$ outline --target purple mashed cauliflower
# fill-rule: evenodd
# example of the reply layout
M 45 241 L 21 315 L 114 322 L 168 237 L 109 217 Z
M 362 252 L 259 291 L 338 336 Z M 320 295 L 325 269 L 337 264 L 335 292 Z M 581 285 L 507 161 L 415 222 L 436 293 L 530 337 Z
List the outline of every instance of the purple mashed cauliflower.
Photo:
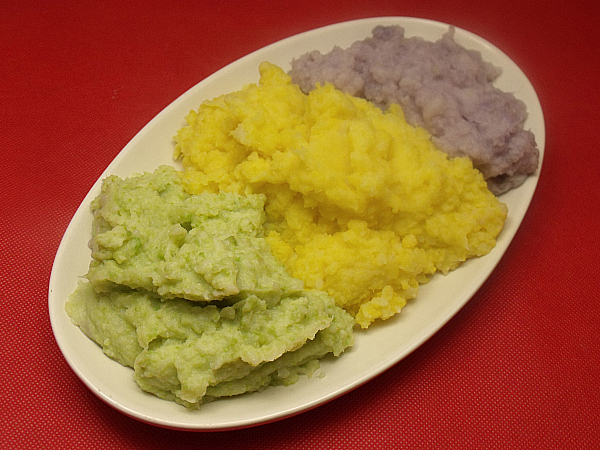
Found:
M 533 133 L 522 128 L 527 115 L 525 104 L 512 95 L 495 88 L 492 84 L 502 70 L 483 60 L 479 52 L 465 49 L 454 41 L 454 31 L 452 27 L 436 42 L 430 42 L 418 37 L 404 38 L 404 28 L 396 26 L 377 26 L 372 33 L 372 37 L 356 42 L 346 49 L 334 48 L 330 53 L 310 52 L 291 62 L 291 80 L 307 93 L 318 84 L 331 83 L 342 91 L 368 100 L 385 110 L 393 103 L 400 104 L 409 124 L 426 128 L 438 148 L 451 156 L 467 156 L 486 179 L 490 190 L 497 195 L 519 186 L 538 166 L 539 154 Z

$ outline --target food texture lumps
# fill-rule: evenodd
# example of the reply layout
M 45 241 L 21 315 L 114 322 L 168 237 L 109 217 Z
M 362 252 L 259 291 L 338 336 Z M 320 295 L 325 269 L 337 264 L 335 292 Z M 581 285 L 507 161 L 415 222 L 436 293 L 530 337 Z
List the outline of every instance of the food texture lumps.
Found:
M 280 293 L 282 285 L 295 292 L 302 289 L 302 283 L 290 277 L 272 254 L 264 237 L 264 195 L 242 196 L 230 193 L 191 195 L 184 190 L 179 174 L 172 166 L 162 166 L 155 171 L 122 179 L 113 175 L 103 181 L 100 195 L 93 200 L 91 207 L 94 215 L 90 245 L 92 249 L 92 260 L 87 276 L 97 292 L 108 291 L 119 285 L 153 292 L 164 298 L 183 298 L 195 301 L 214 301 L 233 296 Z

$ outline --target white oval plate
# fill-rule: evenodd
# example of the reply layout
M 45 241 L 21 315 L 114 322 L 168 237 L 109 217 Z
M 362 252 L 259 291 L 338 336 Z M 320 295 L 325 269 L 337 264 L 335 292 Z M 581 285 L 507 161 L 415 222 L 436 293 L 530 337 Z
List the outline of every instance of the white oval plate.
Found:
M 87 244 L 90 237 L 92 216 L 89 210 L 90 201 L 99 193 L 101 179 L 110 174 L 125 177 L 137 172 L 154 170 L 160 164 L 174 164 L 172 135 L 184 124 L 184 116 L 204 100 L 240 89 L 244 84 L 258 82 L 258 64 L 266 59 L 288 71 L 292 59 L 312 50 L 329 51 L 335 45 L 346 47 L 355 41 L 370 36 L 373 26 L 397 24 L 405 28 L 407 36 L 419 35 L 429 40 L 437 40 L 448 28 L 447 24 L 421 19 L 398 17 L 382 17 L 345 22 L 313 30 L 280 41 L 250 54 L 220 70 L 190 89 L 161 112 L 140 131 L 112 162 L 84 199 L 66 231 L 56 255 L 49 284 L 49 315 L 56 340 L 67 362 L 84 384 L 102 400 L 123 413 L 142 421 L 167 428 L 194 430 L 220 430 L 246 427 L 281 419 L 308 410 L 343 394 L 375 377 L 402 359 L 434 334 L 469 300 L 491 273 L 511 242 L 527 210 L 537 184 L 537 175 L 529 177 L 522 186 L 503 195 L 501 199 L 509 206 L 509 217 L 493 251 L 487 256 L 467 262 L 447 276 L 438 275 L 428 284 L 422 287 L 417 298 L 409 303 L 397 317 L 362 331 L 357 331 L 355 345 L 338 359 L 326 359 L 321 366 L 322 376 L 301 379 L 297 384 L 287 387 L 272 387 L 262 392 L 220 400 L 204 405 L 197 411 L 189 411 L 173 402 L 165 401 L 141 391 L 132 379 L 132 371 L 111 360 L 71 322 L 64 309 L 68 297 L 76 287 L 78 277 L 87 272 L 90 256 Z M 534 131 L 542 156 L 545 142 L 545 131 L 542 110 L 534 89 L 522 71 L 500 50 L 480 37 L 461 29 L 456 29 L 455 40 L 466 47 L 480 51 L 486 60 L 503 68 L 503 73 L 496 82 L 497 87 L 513 93 L 527 104 L 529 115 L 525 127 Z

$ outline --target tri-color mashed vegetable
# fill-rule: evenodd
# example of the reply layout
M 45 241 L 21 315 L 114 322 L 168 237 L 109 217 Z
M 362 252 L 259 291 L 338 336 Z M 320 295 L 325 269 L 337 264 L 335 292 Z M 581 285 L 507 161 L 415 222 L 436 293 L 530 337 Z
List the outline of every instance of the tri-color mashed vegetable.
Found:
M 186 117 L 187 125 L 176 133 L 175 159 L 182 161 L 183 171 L 165 165 L 154 171 L 125 178 L 110 177 L 103 181 L 102 192 L 91 204 L 94 217 L 91 242 L 92 258 L 88 273 L 68 301 L 67 312 L 85 334 L 100 345 L 108 356 L 134 369 L 134 379 L 143 390 L 193 409 L 215 398 L 259 390 L 271 385 L 294 383 L 300 375 L 312 375 L 326 354 L 338 356 L 354 343 L 354 324 L 363 328 L 397 314 L 436 272 L 447 273 L 469 258 L 485 255 L 493 248 L 506 220 L 507 208 L 489 189 L 485 178 L 468 157 L 451 157 L 438 149 L 425 129 L 408 124 L 401 108 L 394 104 L 383 110 L 367 100 L 344 93 L 330 84 L 319 85 L 306 94 L 282 69 L 265 61 L 259 67 L 260 81 L 203 103 Z

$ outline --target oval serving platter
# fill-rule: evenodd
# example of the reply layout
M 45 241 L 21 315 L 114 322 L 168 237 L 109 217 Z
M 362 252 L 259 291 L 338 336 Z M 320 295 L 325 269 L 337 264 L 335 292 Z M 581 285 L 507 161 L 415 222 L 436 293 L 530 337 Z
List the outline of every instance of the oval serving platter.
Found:
M 205 100 L 240 89 L 245 84 L 257 82 L 259 62 L 270 61 L 288 71 L 292 59 L 312 50 L 329 51 L 335 46 L 345 47 L 369 36 L 376 25 L 402 25 L 407 36 L 421 36 L 429 40 L 438 40 L 448 28 L 448 24 L 422 19 L 399 17 L 380 17 L 363 19 L 331 25 L 290 37 L 249 54 L 208 77 L 186 92 L 155 117 L 127 144 L 94 185 L 77 210 L 63 237 L 55 258 L 49 284 L 49 313 L 55 338 L 68 364 L 83 383 L 103 401 L 125 414 L 138 420 L 162 427 L 186 430 L 223 430 L 247 427 L 282 419 L 306 411 L 344 394 L 377 376 L 409 354 L 447 323 L 475 293 L 493 270 L 510 244 L 529 206 L 537 184 L 539 171 L 518 188 L 502 195 L 501 200 L 509 206 L 509 217 L 493 251 L 484 257 L 468 261 L 446 276 L 436 275 L 402 311 L 392 319 L 372 326 L 367 330 L 357 330 L 354 346 L 339 357 L 323 360 L 319 372 L 311 378 L 301 378 L 298 383 L 287 387 L 271 387 L 261 392 L 219 400 L 203 405 L 198 411 L 189 411 L 173 402 L 165 401 L 144 392 L 133 382 L 132 371 L 110 359 L 71 322 L 65 311 L 65 303 L 77 284 L 78 278 L 86 273 L 90 260 L 89 242 L 92 218 L 89 206 L 91 201 L 100 191 L 101 180 L 109 175 L 127 176 L 144 171 L 151 171 L 162 164 L 179 165 L 173 159 L 173 135 L 184 123 L 185 115 Z M 524 128 L 533 130 L 540 152 L 540 169 L 542 164 L 545 141 L 544 119 L 539 100 L 528 78 L 509 57 L 489 42 L 467 31 L 457 28 L 454 39 L 461 45 L 481 52 L 485 60 L 501 67 L 504 71 L 494 84 L 501 89 L 510 92 L 526 103 L 529 115 Z

